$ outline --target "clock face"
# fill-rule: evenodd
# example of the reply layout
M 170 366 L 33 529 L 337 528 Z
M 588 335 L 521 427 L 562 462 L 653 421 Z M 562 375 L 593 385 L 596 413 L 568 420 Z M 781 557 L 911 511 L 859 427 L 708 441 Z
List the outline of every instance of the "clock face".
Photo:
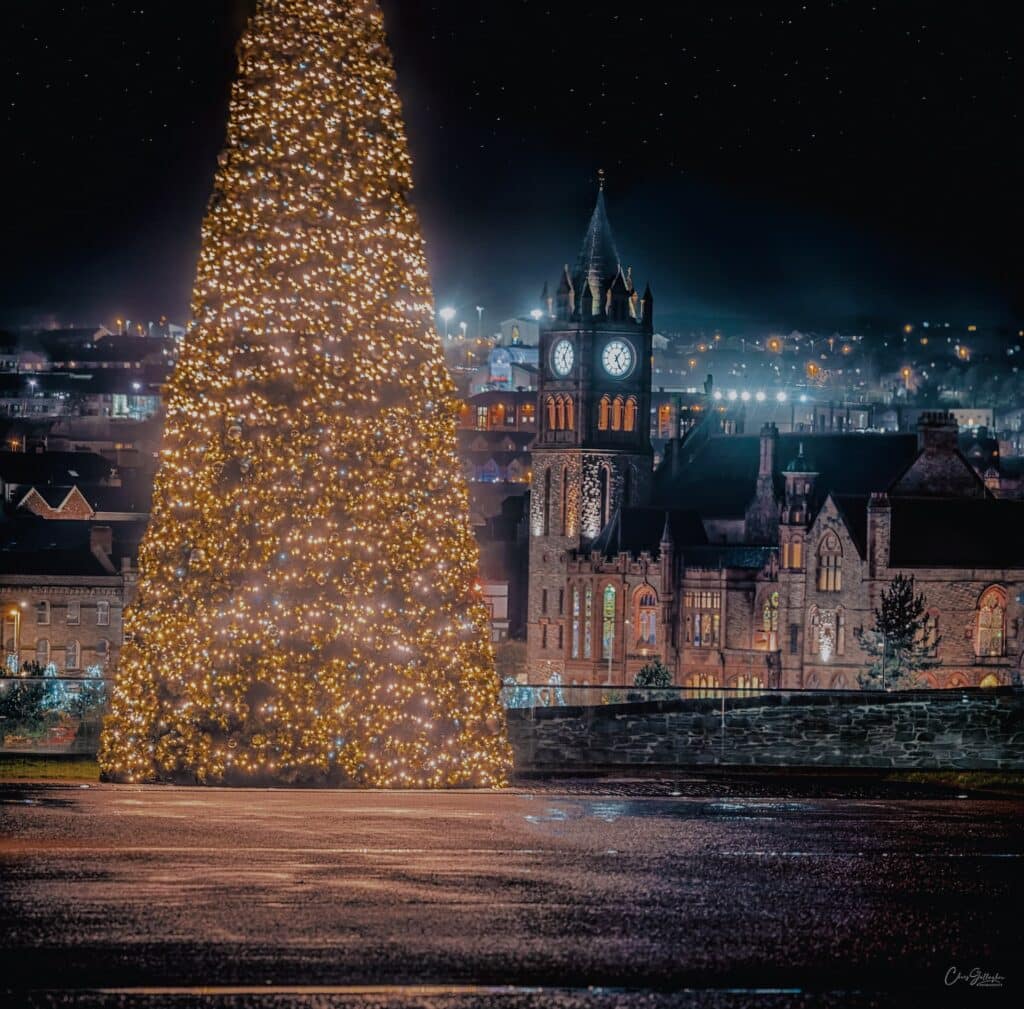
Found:
M 553 369 L 557 375 L 565 377 L 571 371 L 574 363 L 574 348 L 571 342 L 566 339 L 562 339 L 555 346 L 552 353 L 552 361 Z
M 602 363 L 608 374 L 616 378 L 625 376 L 632 370 L 634 362 L 634 352 L 628 341 L 615 339 L 609 342 L 605 347 L 602 353 Z

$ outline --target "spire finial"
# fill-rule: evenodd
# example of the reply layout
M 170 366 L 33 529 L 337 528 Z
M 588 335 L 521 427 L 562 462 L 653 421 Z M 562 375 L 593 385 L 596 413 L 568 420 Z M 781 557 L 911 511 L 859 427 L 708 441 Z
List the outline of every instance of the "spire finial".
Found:
M 604 168 L 600 168 L 598 172 L 599 192 L 603 192 L 605 188 L 605 182 L 606 180 Z

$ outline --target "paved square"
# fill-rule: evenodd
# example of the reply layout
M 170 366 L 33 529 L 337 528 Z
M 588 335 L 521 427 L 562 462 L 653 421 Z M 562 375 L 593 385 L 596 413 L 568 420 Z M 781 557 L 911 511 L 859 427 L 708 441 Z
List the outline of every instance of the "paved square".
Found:
M 1022 812 L 1020 801 L 640 797 L 620 787 L 615 794 L 348 792 L 6 785 L 0 788 L 0 937 L 2 981 L 11 1006 L 416 1006 L 445 1007 L 740 1005 L 995 1005 L 1021 997 Z M 1004 988 L 984 990 L 944 982 L 950 967 L 1003 974 Z

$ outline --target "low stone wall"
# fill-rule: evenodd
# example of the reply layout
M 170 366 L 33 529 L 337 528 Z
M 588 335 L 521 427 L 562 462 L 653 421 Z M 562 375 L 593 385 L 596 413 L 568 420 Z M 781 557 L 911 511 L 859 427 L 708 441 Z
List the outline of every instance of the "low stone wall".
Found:
M 1024 689 L 1005 688 L 876 694 L 772 694 L 724 700 L 717 699 L 661 701 L 603 706 L 523 709 L 508 711 L 511 738 L 519 771 L 582 771 L 612 767 L 727 765 L 989 769 L 1024 770 Z

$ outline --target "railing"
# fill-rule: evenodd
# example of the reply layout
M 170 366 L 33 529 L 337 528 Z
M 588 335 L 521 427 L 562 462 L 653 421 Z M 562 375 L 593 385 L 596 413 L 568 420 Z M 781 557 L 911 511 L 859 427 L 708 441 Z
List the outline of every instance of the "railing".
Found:
M 98 746 L 102 720 L 107 709 L 113 680 L 95 676 L 72 677 L 44 675 L 0 678 L 0 752 L 27 754 L 96 753 Z
M 913 688 L 897 690 L 830 689 L 808 688 L 783 689 L 763 687 L 674 686 L 662 688 L 599 685 L 527 684 L 506 683 L 501 690 L 501 699 L 505 709 L 532 709 L 597 706 L 665 701 L 713 701 L 720 707 L 740 705 L 809 703 L 854 702 L 872 703 L 881 699 L 910 699 L 914 697 L 949 699 L 968 693 L 987 692 L 1012 688 Z

